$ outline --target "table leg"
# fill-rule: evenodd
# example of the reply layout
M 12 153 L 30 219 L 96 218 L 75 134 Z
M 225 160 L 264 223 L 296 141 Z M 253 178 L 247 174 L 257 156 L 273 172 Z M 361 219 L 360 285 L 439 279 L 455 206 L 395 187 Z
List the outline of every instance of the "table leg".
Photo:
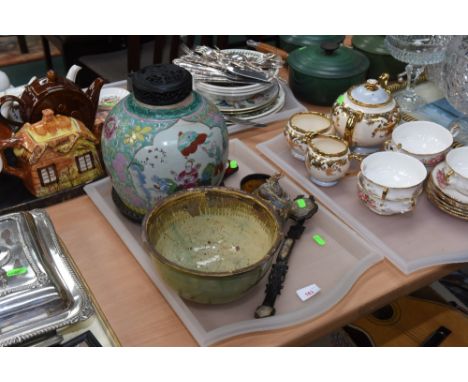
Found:
M 43 47 L 44 57 L 46 62 L 46 66 L 47 70 L 49 70 L 53 69 L 53 64 L 52 59 L 49 42 L 48 41 L 44 36 L 41 36 L 42 43 Z
M 27 45 L 25 36 L 23 35 L 18 35 L 17 38 L 18 43 L 20 50 L 22 54 L 26 54 L 29 53 L 29 50 Z

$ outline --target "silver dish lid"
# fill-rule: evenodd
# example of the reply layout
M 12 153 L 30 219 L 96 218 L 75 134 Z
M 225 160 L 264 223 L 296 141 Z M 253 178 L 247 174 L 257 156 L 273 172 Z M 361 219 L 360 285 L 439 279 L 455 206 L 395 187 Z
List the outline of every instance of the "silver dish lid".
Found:
M 35 210 L 28 212 L 22 212 L 5 215 L 0 217 L 0 246 L 4 248 L 2 257 L 3 261 L 0 265 L 0 346 L 6 346 L 18 344 L 44 334 L 89 318 L 94 312 L 91 302 L 88 296 L 55 232 L 52 222 L 44 210 Z

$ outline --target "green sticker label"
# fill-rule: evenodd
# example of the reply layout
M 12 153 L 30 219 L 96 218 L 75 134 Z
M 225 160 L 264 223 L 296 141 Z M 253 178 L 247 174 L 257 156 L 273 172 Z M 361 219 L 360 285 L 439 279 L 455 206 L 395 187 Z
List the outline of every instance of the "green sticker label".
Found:
M 232 169 L 236 169 L 238 166 L 238 164 L 236 160 L 231 160 L 230 163 L 230 168 Z
M 343 93 L 342 95 L 340 95 L 337 99 L 336 103 L 339 105 L 342 105 L 344 101 L 344 97 L 345 97 Z
M 300 199 L 296 200 L 296 203 L 299 208 L 304 208 L 306 207 L 306 203 L 304 199 Z
M 317 234 L 313 236 L 313 239 L 318 245 L 323 246 L 327 243 L 326 242 L 319 234 Z
M 7 276 L 7 277 L 11 277 L 27 273 L 28 272 L 28 268 L 26 267 L 22 267 L 18 268 L 14 268 L 6 272 Z

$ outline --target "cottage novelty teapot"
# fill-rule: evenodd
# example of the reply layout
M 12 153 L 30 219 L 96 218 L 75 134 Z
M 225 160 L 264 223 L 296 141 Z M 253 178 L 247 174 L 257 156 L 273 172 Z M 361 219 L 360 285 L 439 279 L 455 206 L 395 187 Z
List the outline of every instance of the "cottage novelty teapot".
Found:
M 33 124 L 27 123 L 17 132 L 12 134 L 9 128 L 2 126 L 0 130 L 0 153 L 3 157 L 3 149 L 12 148 L 17 161 L 14 166 L 9 164 L 4 156 L 3 160 L 3 171 L 22 179 L 25 186 L 33 195 L 40 197 L 55 193 L 59 191 L 92 181 L 104 174 L 96 147 L 98 140 L 80 121 L 73 118 L 61 115 L 55 115 L 52 109 L 46 109 L 42 111 L 43 119 Z

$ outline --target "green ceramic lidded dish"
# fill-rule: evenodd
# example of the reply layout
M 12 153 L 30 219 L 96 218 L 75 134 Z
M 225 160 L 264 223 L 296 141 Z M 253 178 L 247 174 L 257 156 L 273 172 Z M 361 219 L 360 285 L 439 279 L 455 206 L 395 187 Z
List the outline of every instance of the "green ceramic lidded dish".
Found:
M 143 225 L 143 237 L 153 261 L 163 280 L 174 289 L 182 298 L 200 303 L 213 304 L 226 303 L 238 299 L 258 283 L 270 268 L 280 245 L 282 236 L 280 224 L 272 207 L 259 197 L 237 190 L 220 187 L 207 187 L 190 189 L 176 193 L 162 200 L 146 215 Z
M 344 40 L 345 36 L 343 35 L 280 35 L 280 47 L 288 52 L 291 52 L 296 49 L 301 47 L 310 46 L 319 46 L 322 42 L 327 41 L 335 42 L 339 44 Z
M 399 73 L 405 72 L 405 63 L 397 60 L 390 55 L 384 44 L 385 36 L 379 35 L 357 35 L 352 37 L 352 44 L 355 49 L 366 55 L 370 62 L 370 65 L 368 73 L 368 78 L 378 78 L 383 73 L 389 73 L 391 80 L 396 80 Z
M 336 43 L 332 42 L 324 42 L 319 46 L 304 47 L 296 50 L 289 54 L 288 58 L 289 70 L 289 85 L 296 97 L 316 105 L 331 106 L 336 99 L 340 95 L 353 85 L 361 83 L 365 80 L 367 71 L 369 67 L 369 60 L 361 53 L 349 48 L 341 47 Z

